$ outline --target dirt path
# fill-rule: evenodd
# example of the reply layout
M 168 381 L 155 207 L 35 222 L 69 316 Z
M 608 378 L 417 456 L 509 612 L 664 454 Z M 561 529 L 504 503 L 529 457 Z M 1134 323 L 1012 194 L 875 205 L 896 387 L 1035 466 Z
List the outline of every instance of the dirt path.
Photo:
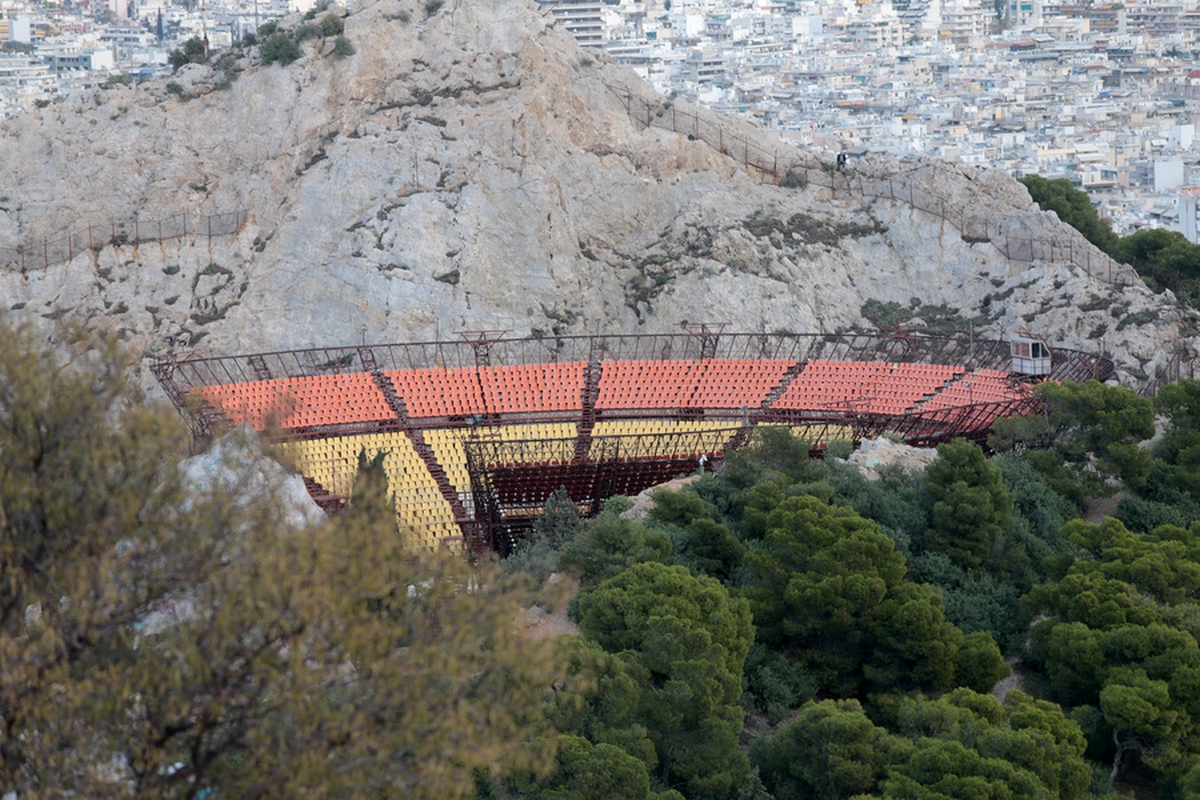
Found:
M 1090 497 L 1084 498 L 1084 512 L 1083 519 L 1089 523 L 1098 525 L 1107 517 L 1115 517 L 1118 504 L 1120 500 L 1132 496 L 1126 491 L 1121 491 L 1110 497 Z
M 1017 671 L 1018 658 L 1014 657 L 1010 657 L 1004 660 L 1009 665 L 1011 672 L 1009 676 L 1000 680 L 993 688 L 991 693 L 1000 701 L 1003 702 L 1008 692 L 1014 690 L 1024 691 L 1024 687 L 1021 674 Z

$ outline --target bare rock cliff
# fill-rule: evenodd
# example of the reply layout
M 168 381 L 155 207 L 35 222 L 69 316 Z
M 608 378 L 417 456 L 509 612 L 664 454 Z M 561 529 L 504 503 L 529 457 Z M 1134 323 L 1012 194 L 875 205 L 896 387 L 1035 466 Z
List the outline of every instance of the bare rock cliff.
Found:
M 746 122 L 668 104 L 627 71 L 580 47 L 530 0 L 449 0 L 432 14 L 414 0 L 365 0 L 345 10 L 345 32 L 357 53 L 337 60 L 331 40 L 309 39 L 299 62 L 262 66 L 251 46 L 184 68 L 170 80 L 77 94 L 0 126 L 0 312 L 9 320 L 78 317 L 109 322 L 147 353 L 179 348 L 221 353 L 347 343 L 449 338 L 458 330 L 504 329 L 517 335 L 676 331 L 679 323 L 723 321 L 738 331 L 828 331 L 871 325 L 865 306 L 897 324 L 974 324 L 981 336 L 1030 329 L 1068 346 L 1111 351 L 1127 380 L 1151 375 L 1180 347 L 1194 347 L 1195 322 L 1169 295 L 1155 297 L 1055 218 L 1034 208 L 1022 186 L 1000 173 L 933 162 L 864 160 L 840 174 Z M 796 166 L 784 183 L 680 128 L 677 115 Z M 188 234 L 169 234 L 186 213 Z

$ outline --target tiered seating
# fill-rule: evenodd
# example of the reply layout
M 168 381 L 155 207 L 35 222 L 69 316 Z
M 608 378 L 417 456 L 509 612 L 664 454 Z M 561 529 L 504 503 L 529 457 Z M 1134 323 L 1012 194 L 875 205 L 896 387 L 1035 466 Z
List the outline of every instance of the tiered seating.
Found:
M 606 409 L 701 408 L 758 408 L 794 362 L 778 360 L 723 359 L 706 359 L 691 361 L 604 361 L 596 408 Z
M 1028 392 L 1023 388 L 1013 388 L 1007 373 L 995 370 L 981 369 L 963 375 L 932 398 L 920 405 L 920 410 L 933 410 L 958 406 L 995 402 L 1003 402 L 1024 398 Z
M 695 363 L 694 373 L 697 379 L 692 396 L 685 407 L 709 408 L 759 408 L 768 395 L 795 362 L 779 360 L 754 360 L 712 359 Z
M 465 453 L 461 442 L 468 434 L 468 428 L 445 428 L 443 429 L 430 429 L 423 432 L 425 440 L 432 450 L 435 458 L 450 482 L 460 494 L 470 492 L 470 485 Z
M 488 411 L 496 413 L 514 413 L 534 411 L 568 411 L 581 409 L 585 362 L 571 362 L 491 367 L 479 369 L 479 378 Z
M 262 381 L 202 387 L 195 390 L 201 397 L 238 425 L 247 423 L 256 430 L 265 430 L 273 425 L 285 429 L 394 419 L 394 415 L 385 398 L 367 372 L 266 380 Z
M 620 441 L 620 456 L 624 458 L 648 458 L 674 454 L 662 450 L 664 441 L 647 438 L 669 434 L 688 437 L 679 441 L 693 452 L 706 453 L 722 453 L 733 434 L 731 422 L 723 421 L 682 421 L 649 419 L 643 420 L 597 422 L 592 431 L 593 447 L 595 452 L 597 441 L 611 437 L 623 437 Z
M 514 413 L 544 411 L 568 411 L 581 410 L 585 363 L 569 362 L 475 368 L 427 369 L 391 371 L 385 373 L 405 402 L 410 416 L 414 418 L 461 416 L 484 413 Z
M 900 415 L 904 413 L 925 397 L 934 395 L 962 369 L 950 366 L 907 363 L 897 363 L 880 376 L 876 383 L 868 387 L 862 408 L 871 413 Z
M 807 426 L 800 426 L 790 426 L 790 430 L 795 438 L 808 441 L 814 446 L 824 446 L 836 441 L 853 441 L 853 429 L 848 426 L 821 425 Z
M 774 408 L 792 410 L 835 408 L 845 408 L 848 400 L 863 396 L 868 385 L 872 384 L 885 366 L 882 362 L 860 362 L 818 361 L 814 360 L 807 363 L 804 368 L 792 381 L 787 389 L 774 404 Z
M 529 462 L 540 463 L 568 460 L 573 456 L 574 442 L 577 436 L 577 427 L 575 423 L 545 423 L 541 424 L 509 425 L 494 429 L 505 442 L 526 442 L 523 449 Z
M 524 442 L 521 450 L 524 458 L 529 464 L 569 460 L 573 454 L 577 428 L 575 423 L 540 423 L 488 427 L 425 430 L 424 436 L 434 453 L 435 457 L 458 492 L 463 495 L 471 490 L 463 441 L 472 438 L 492 438 L 507 442 Z
M 679 408 L 690 399 L 695 382 L 691 377 L 693 363 L 686 361 L 655 360 L 651 361 L 605 361 L 599 384 L 599 391 L 596 408 L 652 409 L 657 408 Z
M 314 480 L 331 493 L 349 496 L 357 471 L 357 450 L 348 444 L 363 437 L 338 437 L 325 439 L 291 441 L 278 444 L 277 448 L 283 456 L 306 476 Z
M 924 398 L 937 392 L 962 369 L 951 366 L 910 363 L 814 361 L 808 363 L 775 404 L 774 408 L 794 410 L 844 410 L 880 414 L 902 415 Z
M 284 455 L 295 463 L 302 472 L 335 493 L 349 494 L 357 470 L 358 454 L 364 447 L 369 457 L 380 451 L 387 452 L 384 465 L 389 481 L 389 487 L 395 499 L 397 515 L 405 531 L 410 548 L 437 549 L 442 538 L 460 536 L 461 532 L 454 519 L 453 511 L 406 435 L 400 432 L 282 443 L 279 447 Z
M 405 402 L 409 415 L 414 418 L 461 416 L 483 413 L 486 409 L 481 391 L 476 367 L 443 369 L 439 368 L 393 371 L 388 371 L 384 374 L 392 381 L 397 393 Z

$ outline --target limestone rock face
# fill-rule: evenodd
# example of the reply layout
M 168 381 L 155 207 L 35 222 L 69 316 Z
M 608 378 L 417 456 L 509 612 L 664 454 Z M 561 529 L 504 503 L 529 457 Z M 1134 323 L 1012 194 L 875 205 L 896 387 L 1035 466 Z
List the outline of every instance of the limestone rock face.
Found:
M 355 343 L 450 338 L 459 330 L 510 330 L 512 335 L 676 331 L 681 322 L 722 322 L 743 331 L 830 331 L 873 324 L 863 313 L 868 300 L 900 314 L 902 324 L 972 318 L 980 336 L 1030 329 L 1066 346 L 1110 350 L 1127 380 L 1151 374 L 1181 346 L 1195 347 L 1195 321 L 1169 296 L 1155 296 L 1094 250 L 1073 230 L 1033 207 L 1024 188 L 999 172 L 926 161 L 862 160 L 832 179 L 826 167 L 747 122 L 675 106 L 726 136 L 809 166 L 803 186 L 786 189 L 698 138 L 663 128 L 672 114 L 660 114 L 649 128 L 637 110 L 668 108 L 635 75 L 580 47 L 530 0 L 449 0 L 432 14 L 414 0 L 359 0 L 342 12 L 355 55 L 334 59 L 331 40 L 309 39 L 299 62 L 263 67 L 253 46 L 182 69 L 169 80 L 74 95 L 0 126 L 0 256 L 0 314 L 39 322 L 71 315 L 116 326 L 147 353 L 191 349 L 211 354 Z M 45 267 L 37 258 L 68 233 L 84 233 L 68 255 Z M 208 214 L 246 215 L 235 234 L 208 236 Z M 189 235 L 154 242 L 157 220 L 191 218 Z

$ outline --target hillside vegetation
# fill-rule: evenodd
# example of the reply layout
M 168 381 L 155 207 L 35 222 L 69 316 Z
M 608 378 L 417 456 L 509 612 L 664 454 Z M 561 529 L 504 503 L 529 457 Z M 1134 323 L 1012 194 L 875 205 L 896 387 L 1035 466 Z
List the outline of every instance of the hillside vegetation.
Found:
M 1200 382 L 1170 386 L 1154 404 L 1127 390 L 1095 383 L 1040 386 L 1047 413 L 998 425 L 991 456 L 962 439 L 939 447 L 939 458 L 920 474 L 888 469 L 873 483 L 834 453 L 823 463 L 808 460 L 808 446 L 783 429 L 759 429 L 749 447 L 680 492 L 661 491 L 644 523 L 622 518 L 623 501 L 613 500 L 597 520 L 579 522 L 563 497 L 505 569 L 541 580 L 552 569 L 575 573 L 584 584 L 574 608 L 585 638 L 629 670 L 627 718 L 643 726 L 654 750 L 642 742 L 651 788 L 679 790 L 686 797 L 852 798 L 1100 797 L 1135 780 L 1164 796 L 1188 797 L 1200 790 L 1200 742 L 1191 735 L 1200 699 L 1196 583 L 1200 574 L 1200 516 L 1190 450 L 1200 406 Z M 674 597 L 723 587 L 729 614 L 751 613 L 754 634 L 749 646 L 674 610 Z M 718 667 L 743 653 L 740 702 L 732 715 L 720 703 Z M 593 709 L 569 722 L 564 734 L 600 743 L 622 743 Z M 1117 515 L 1096 526 L 1079 519 L 1083 499 L 1121 491 Z M 529 785 L 489 782 L 483 796 L 527 796 Z M 555 793 L 567 766 L 560 761 L 538 797 L 584 796 Z M 1145 450 L 1156 412 L 1166 420 L 1166 431 L 1153 450 Z M 1014 664 L 1022 689 L 990 695 Z M 685 731 L 704 734 L 704 757 L 695 761 Z M 708 730 L 685 716 L 704 696 Z M 667 725 L 658 709 L 666 697 L 682 703 Z M 745 749 L 730 746 L 740 724 Z M 612 702 L 612 689 L 593 703 Z
M 1054 211 L 1060 219 L 1078 230 L 1091 242 L 1117 260 L 1132 265 L 1151 288 L 1156 290 L 1171 289 L 1182 300 L 1194 308 L 1200 308 L 1200 246 L 1191 242 L 1179 231 L 1156 228 L 1143 229 L 1125 237 L 1116 236 L 1107 221 L 1101 219 L 1086 193 L 1078 189 L 1066 178 L 1049 180 L 1033 175 L 1019 179 L 1042 209 Z
M 759 428 L 748 446 L 680 491 L 659 491 L 644 521 L 622 517 L 630 501 L 614 497 L 596 519 L 582 520 L 566 496 L 555 497 L 530 538 L 501 566 L 403 554 L 378 454 L 364 453 L 349 508 L 331 520 L 306 525 L 264 494 L 281 481 L 246 456 L 221 460 L 230 478 L 199 481 L 195 465 L 176 470 L 182 438 L 170 412 L 142 404 L 125 379 L 130 358 L 110 341 L 72 334 L 74 356 L 65 360 L 21 331 L 6 329 L 0 368 L 0 688 L 0 790 L 21 796 L 288 797 L 310 793 L 355 797 L 602 798 L 1094 798 L 1134 781 L 1166 798 L 1200 793 L 1200 602 L 1199 381 L 1168 386 L 1154 404 L 1122 388 L 1093 384 L 1042 385 L 1046 414 L 997 426 L 991 457 L 970 441 L 950 441 L 922 473 L 886 469 L 869 482 L 835 448 L 822 463 L 784 428 Z M 549 640 L 520 636 L 519 608 L 533 600 L 555 610 L 565 601 L 550 573 L 573 576 L 581 588 L 568 605 L 582 635 Z M 1079 519 L 1082 494 L 1124 492 L 1115 517 L 1094 525 Z M 1166 426 L 1152 449 L 1145 449 L 1156 412 Z

